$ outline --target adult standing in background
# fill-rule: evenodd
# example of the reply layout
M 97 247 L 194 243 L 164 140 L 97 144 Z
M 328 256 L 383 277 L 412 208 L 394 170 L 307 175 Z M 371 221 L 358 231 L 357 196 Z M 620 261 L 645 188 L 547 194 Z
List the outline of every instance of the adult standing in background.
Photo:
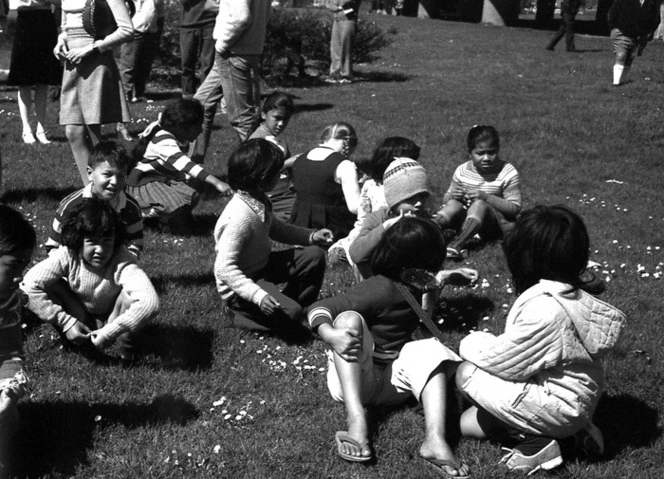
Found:
M 194 98 L 202 103 L 205 112 L 202 132 L 197 141 L 192 156 L 195 161 L 202 163 L 208 147 L 215 114 L 221 98 L 225 98 L 228 120 L 235 130 L 240 141 L 246 140 L 258 125 L 260 118 L 258 101 L 259 97 L 259 64 L 265 41 L 267 24 L 270 10 L 270 0 L 221 0 L 213 32 L 215 43 L 215 61 L 212 69 L 196 93 Z
M 574 21 L 581 4 L 581 0 L 563 0 L 561 6 L 561 23 L 558 29 L 551 39 L 546 49 L 552 51 L 564 35 L 566 38 L 566 48 L 567 52 L 572 52 L 576 51 L 574 39 Z
M 57 42 L 58 35 L 56 21 L 52 9 L 53 4 L 59 8 L 60 0 L 16 0 L 15 4 L 17 12 L 16 31 L 12 50 L 10 70 L 6 85 L 19 86 L 18 97 L 19 110 L 22 122 L 22 141 L 27 144 L 33 144 L 37 141 L 43 144 L 51 143 L 45 132 L 46 106 L 48 85 L 59 85 L 62 78 L 62 70 L 58 61 L 50 55 Z M 33 103 L 37 120 L 37 124 L 34 134 L 30 122 L 30 114 Z
M 359 14 L 360 0 L 330 0 L 327 4 L 327 8 L 333 12 L 333 20 L 330 44 L 330 55 L 331 59 L 330 72 L 329 77 L 325 80 L 329 83 L 350 83 L 352 79 L 351 53 L 353 38 L 355 33 L 358 14 Z
M 182 73 L 181 77 L 183 98 L 189 99 L 193 97 L 199 84 L 196 73 L 197 65 L 200 61 L 200 82 L 203 82 L 213 67 L 215 50 L 214 46 L 213 31 L 216 17 L 219 11 L 219 0 L 184 0 L 180 26 L 180 40 Z
M 132 23 L 134 30 L 133 41 L 125 43 L 121 45 L 120 67 L 123 85 L 127 99 L 134 103 L 146 100 L 146 85 L 150 75 L 152 64 L 158 51 L 164 24 L 164 0 L 127 0 L 135 3 L 135 12 L 132 17 Z
M 62 30 L 54 50 L 55 57 L 65 61 L 60 102 L 60 124 L 65 126 L 65 134 L 70 144 L 84 186 L 89 182 L 87 173 L 88 159 L 92 145 L 101 141 L 101 124 L 126 123 L 131 120 L 118 68 L 113 55 L 113 48 L 133 39 L 133 28 L 129 12 L 124 0 L 107 0 L 107 5 L 116 25 L 95 22 L 92 15 L 84 15 L 85 0 L 62 0 Z

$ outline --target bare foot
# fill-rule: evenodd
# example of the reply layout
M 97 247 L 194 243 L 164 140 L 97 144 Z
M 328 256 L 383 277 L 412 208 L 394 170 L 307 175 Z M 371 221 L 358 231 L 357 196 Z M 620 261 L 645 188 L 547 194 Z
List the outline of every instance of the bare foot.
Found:
M 441 469 L 446 474 L 453 477 L 465 477 L 469 475 L 470 471 L 469 467 L 464 463 L 458 460 L 452 450 L 444 439 L 435 437 L 427 437 L 420 448 L 420 456 L 424 459 L 430 462 Z M 437 464 L 436 461 L 442 461 Z

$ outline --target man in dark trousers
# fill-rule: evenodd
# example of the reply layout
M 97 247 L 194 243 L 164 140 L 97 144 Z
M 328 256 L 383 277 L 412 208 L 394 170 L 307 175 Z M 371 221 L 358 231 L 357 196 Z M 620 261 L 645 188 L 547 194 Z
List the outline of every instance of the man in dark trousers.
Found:
M 581 4 L 581 0 L 563 0 L 561 7 L 561 23 L 558 29 L 551 39 L 546 49 L 552 51 L 564 35 L 566 38 L 566 46 L 567 52 L 572 52 L 576 51 L 574 40 L 574 21 Z

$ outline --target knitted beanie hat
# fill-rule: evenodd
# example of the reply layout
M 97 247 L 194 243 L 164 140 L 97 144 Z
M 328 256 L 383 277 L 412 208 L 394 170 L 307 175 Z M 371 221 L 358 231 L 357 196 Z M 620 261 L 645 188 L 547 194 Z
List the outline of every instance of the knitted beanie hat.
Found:
M 428 188 L 426 171 L 422 165 L 413 159 L 403 157 L 396 158 L 388 166 L 383 176 L 384 193 L 388 207 L 391 208 L 397 204 L 420 193 L 430 193 Z

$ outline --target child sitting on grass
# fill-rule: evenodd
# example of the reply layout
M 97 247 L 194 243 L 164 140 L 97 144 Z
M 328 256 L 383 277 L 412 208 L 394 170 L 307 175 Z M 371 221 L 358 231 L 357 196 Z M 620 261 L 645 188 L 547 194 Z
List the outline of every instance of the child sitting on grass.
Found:
M 188 150 L 189 142 L 194 141 L 200 133 L 203 120 L 203 108 L 199 102 L 195 100 L 182 99 L 170 103 L 166 106 L 156 125 L 150 125 L 134 150 L 134 156 L 138 163 L 130 172 L 127 181 L 127 192 L 137 200 L 144 218 L 158 218 L 168 225 L 171 233 L 185 235 L 192 233 L 195 225 L 192 215 L 192 208 L 198 203 L 199 193 L 187 183 L 192 178 L 212 185 L 224 196 L 232 196 L 232 190 L 228 185 L 209 173 L 206 169 L 192 161 L 184 152 Z
M 446 477 L 469 478 L 468 466 L 457 460 L 445 437 L 446 430 L 447 382 L 453 376 L 460 358 L 435 338 L 413 341 L 411 336 L 420 323 L 418 314 L 409 304 L 400 275 L 409 268 L 417 268 L 436 273 L 443 265 L 446 253 L 441 231 L 433 221 L 409 216 L 399 221 L 387 231 L 377 246 L 371 260 L 373 276 L 341 295 L 319 301 L 308 309 L 309 324 L 324 340 L 328 349 L 328 387 L 333 399 L 346 405 L 348 430 L 335 433 L 339 456 L 348 461 L 364 462 L 372 459 L 373 455 L 365 410 L 366 406 L 391 405 L 404 403 L 413 395 L 423 404 L 426 428 L 425 439 L 419 450 L 420 457 Z M 414 290 L 407 294 L 416 295 Z
M 293 183 L 297 195 L 289 222 L 296 225 L 313 228 L 329 228 L 332 232 L 335 240 L 345 237 L 353 227 L 358 210 L 360 193 L 357 168 L 349 158 L 357 146 L 357 136 L 353 127 L 347 123 L 339 122 L 326 127 L 320 137 L 320 145 L 297 157 L 293 164 Z
M 90 341 L 97 349 L 104 349 L 118 341 L 121 359 L 128 361 L 134 360 L 135 339 L 140 329 L 157 314 L 159 303 L 157 294 L 147 276 L 137 264 L 135 256 L 131 255 L 124 246 L 124 228 L 117 214 L 108 203 L 94 197 L 85 199 L 73 208 L 62 224 L 62 245 L 46 259 L 36 265 L 26 274 L 23 287 L 29 298 L 28 307 L 41 319 L 52 324 L 69 341 L 80 346 Z
M 514 230 L 504 242 L 505 256 L 518 297 L 508 315 L 504 333 L 498 336 L 485 332 L 474 332 L 461 341 L 460 354 L 466 361 L 459 366 L 456 376 L 457 387 L 475 404 L 461 416 L 461 431 L 464 436 L 479 439 L 508 435 L 518 443 L 503 459 L 509 469 L 530 473 L 555 468 L 563 462 L 559 445 L 556 439 L 568 437 L 581 431 L 595 440 L 594 450 L 601 453 L 603 448 L 602 432 L 590 422 L 604 388 L 603 359 L 615 345 L 626 321 L 623 313 L 586 292 L 593 283 L 583 278 L 589 256 L 589 237 L 582 218 L 564 206 L 539 206 L 523 213 L 517 221 Z M 593 446 L 592 442 L 585 440 L 584 445 Z
M 12 445 L 19 428 L 19 415 L 16 401 L 26 393 L 28 381 L 23 371 L 23 361 L 25 357 L 25 350 L 23 346 L 22 329 L 23 309 L 27 300 L 24 294 L 18 289 L 25 269 L 29 262 L 36 242 L 36 235 L 33 228 L 20 213 L 5 205 L 0 205 L 0 477 L 5 478 L 13 477 L 11 467 Z
M 430 218 L 430 214 L 428 209 L 429 191 L 426 171 L 419 163 L 410 158 L 402 157 L 391 162 L 385 171 L 383 178 L 383 186 L 387 207 L 382 207 L 366 216 L 357 237 L 350 246 L 349 250 L 350 258 L 355 264 L 360 274 L 361 278 L 366 279 L 372 275 L 370 262 L 376 248 L 388 230 L 404 217 L 415 216 Z M 478 276 L 477 271 L 469 268 L 458 268 L 458 269 L 446 271 L 444 275 L 447 280 L 454 276 L 465 281 L 476 281 Z
M 83 188 L 72 193 L 62 200 L 57 210 L 45 247 L 49 253 L 57 250 L 61 243 L 61 223 L 71 210 L 78 205 L 86 198 L 95 197 L 107 202 L 118 212 L 126 230 L 126 244 L 129 251 L 138 257 L 143 247 L 143 225 L 139 206 L 135 199 L 124 192 L 128 171 L 133 167 L 131 158 L 122 145 L 114 141 L 104 141 L 97 144 L 92 148 L 88 161 L 87 173 L 90 183 Z
M 267 195 L 277 183 L 284 163 L 283 153 L 275 144 L 263 139 L 251 139 L 240 145 L 230 158 L 228 164 L 229 183 L 236 192 L 221 214 L 215 227 L 216 256 L 214 271 L 219 293 L 231 310 L 234 326 L 252 330 L 275 331 L 282 333 L 300 333 L 304 328 L 303 306 L 307 306 L 317 299 L 322 283 L 325 270 L 325 252 L 317 246 L 272 251 L 271 240 L 292 245 L 330 244 L 331 232 L 326 229 L 315 230 L 291 225 L 274 217 Z M 287 283 L 282 292 L 277 283 Z
M 290 151 L 284 133 L 294 112 L 294 104 L 289 96 L 280 92 L 273 92 L 264 99 L 261 109 L 262 122 L 249 139 L 263 138 L 277 145 L 282 151 L 286 159 L 290 159 Z M 276 187 L 268 194 L 273 210 L 274 217 L 288 222 L 296 196 L 292 181 L 292 159 L 289 165 L 287 160 L 282 170 Z
M 383 185 L 383 175 L 388 166 L 395 158 L 406 157 L 417 161 L 421 150 L 415 143 L 408 139 L 400 137 L 389 137 L 382 141 L 375 149 L 371 159 L 365 167 L 368 178 L 363 182 L 360 192 L 360 201 L 356 220 L 353 228 L 349 234 L 335 243 L 329 250 L 330 256 L 338 248 L 343 251 L 350 264 L 355 265 L 350 258 L 349 247 L 358 235 L 361 229 L 365 217 L 370 213 L 374 212 L 383 207 L 387 206 Z
M 521 209 L 520 175 L 512 165 L 501 160 L 499 156 L 500 141 L 497 130 L 493 126 L 475 125 L 470 129 L 467 139 L 467 146 L 470 159 L 456 169 L 450 186 L 443 199 L 444 204 L 437 214 L 439 224 L 445 229 L 460 230 L 457 237 L 448 247 L 448 259 L 463 259 L 463 247 L 478 233 L 483 240 L 500 239 L 506 237 L 513 227 L 517 216 Z

